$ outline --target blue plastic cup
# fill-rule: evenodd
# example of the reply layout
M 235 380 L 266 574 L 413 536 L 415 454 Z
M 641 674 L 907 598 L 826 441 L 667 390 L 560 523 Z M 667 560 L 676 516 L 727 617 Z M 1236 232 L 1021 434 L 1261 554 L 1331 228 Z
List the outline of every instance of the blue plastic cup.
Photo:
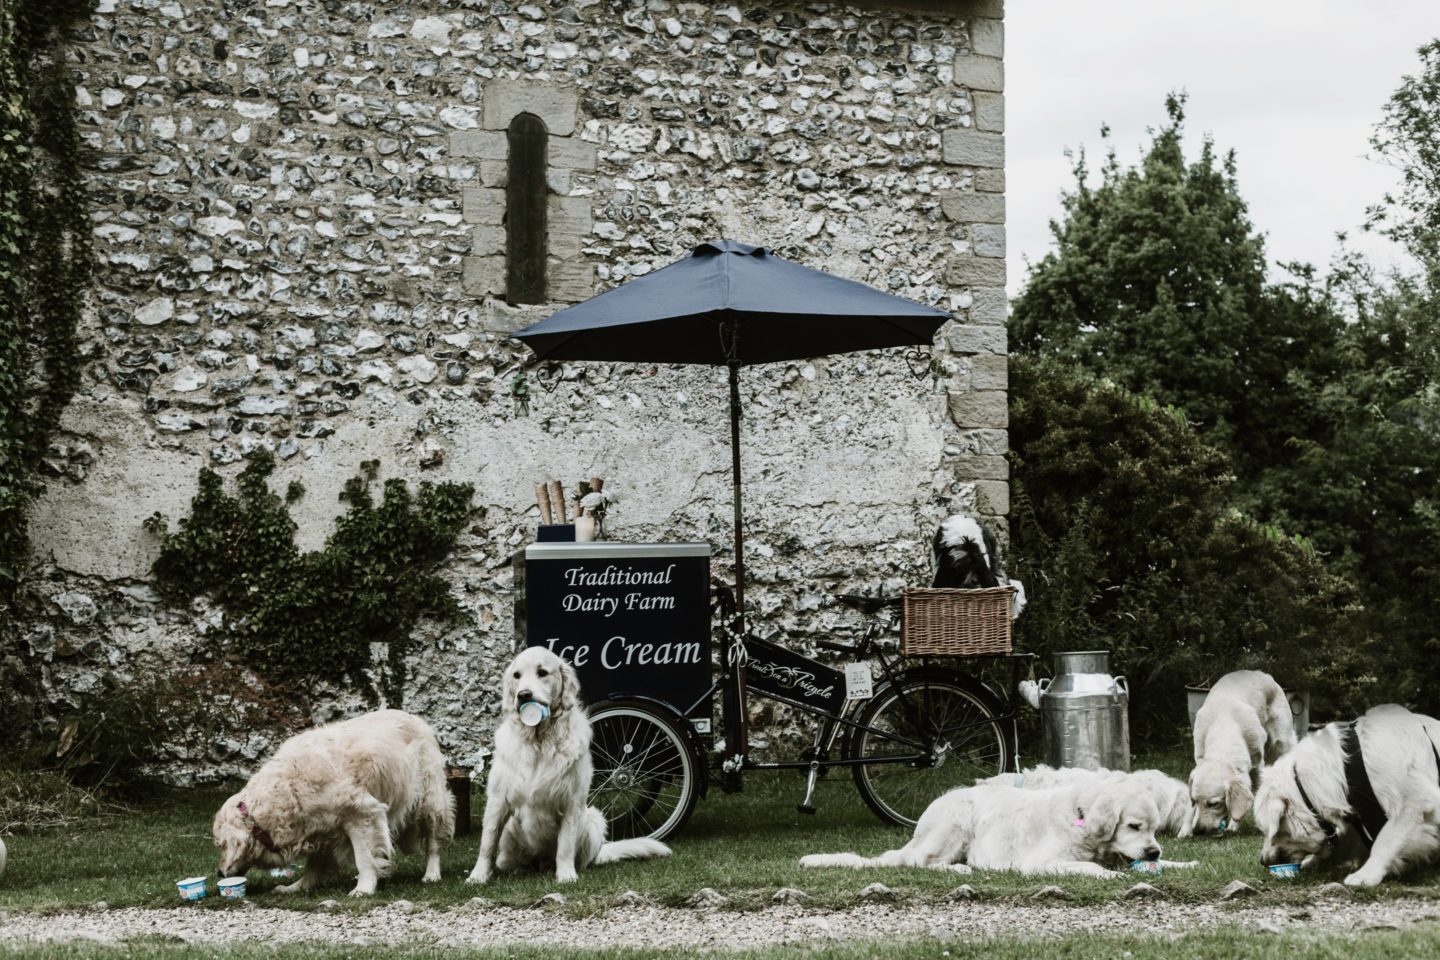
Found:
M 202 899 L 206 896 L 206 878 L 202 876 L 183 879 L 176 882 L 181 899 L 187 901 L 196 901 Z
M 537 726 L 549 717 L 551 712 L 549 706 L 533 700 L 526 702 L 519 707 L 519 716 L 523 724 L 532 727 Z

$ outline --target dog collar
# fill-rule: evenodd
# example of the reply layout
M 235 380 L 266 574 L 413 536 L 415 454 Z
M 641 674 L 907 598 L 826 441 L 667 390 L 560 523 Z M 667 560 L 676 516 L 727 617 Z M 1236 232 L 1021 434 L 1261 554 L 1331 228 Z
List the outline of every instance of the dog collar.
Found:
M 267 830 L 261 827 L 250 813 L 246 803 L 243 799 L 238 802 L 237 808 L 242 820 L 250 829 L 251 836 L 267 850 L 273 854 L 280 855 L 280 850 Z
M 1309 797 L 1298 774 L 1298 769 L 1294 769 L 1294 778 L 1297 790 L 1304 805 L 1320 825 L 1325 835 L 1324 845 L 1328 847 L 1334 844 L 1338 831 L 1336 825 L 1330 820 L 1322 815 Z

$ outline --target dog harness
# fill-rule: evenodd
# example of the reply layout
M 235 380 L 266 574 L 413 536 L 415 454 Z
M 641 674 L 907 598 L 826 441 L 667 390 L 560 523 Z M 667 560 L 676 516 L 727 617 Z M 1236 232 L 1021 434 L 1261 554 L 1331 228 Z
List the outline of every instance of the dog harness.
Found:
M 1339 724 L 1338 737 L 1344 760 L 1344 769 L 1347 790 L 1346 799 L 1351 811 L 1344 821 L 1359 830 L 1370 845 L 1389 820 L 1376 795 L 1366 769 L 1361 744 L 1353 723 Z M 1319 823 L 1325 835 L 1325 845 L 1334 844 L 1340 827 L 1321 814 L 1306 792 L 1297 772 L 1295 782 L 1302 801 Z M 1440 753 L 1436 753 L 1437 770 L 1440 770 Z
M 261 827 L 249 811 L 246 803 L 243 799 L 238 802 L 237 808 L 243 822 L 250 827 L 251 836 L 267 850 L 273 854 L 280 855 L 280 850 L 267 830 Z

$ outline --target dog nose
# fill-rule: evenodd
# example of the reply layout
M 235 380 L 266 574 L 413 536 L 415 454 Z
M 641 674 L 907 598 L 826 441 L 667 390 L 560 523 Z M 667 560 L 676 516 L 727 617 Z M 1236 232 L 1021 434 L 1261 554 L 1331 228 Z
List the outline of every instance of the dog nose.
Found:
M 1148 861 L 1158 860 L 1162 852 L 1160 847 L 1156 846 L 1147 846 L 1144 851 L 1144 859 Z
M 529 688 L 520 690 L 517 694 L 517 701 L 524 702 L 532 699 L 533 693 Z
M 1262 852 L 1260 859 L 1262 866 L 1269 867 L 1274 865 L 1294 862 L 1283 848 L 1264 848 Z

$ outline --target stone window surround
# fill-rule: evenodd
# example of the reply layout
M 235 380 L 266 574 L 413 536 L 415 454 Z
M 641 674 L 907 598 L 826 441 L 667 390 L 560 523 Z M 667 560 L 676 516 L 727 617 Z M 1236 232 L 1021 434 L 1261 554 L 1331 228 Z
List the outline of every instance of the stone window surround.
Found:
M 480 129 L 451 133 L 448 153 L 453 158 L 479 160 L 479 184 L 463 188 L 462 220 L 474 225 L 472 251 L 463 261 L 462 290 L 473 296 L 503 297 L 506 283 L 505 233 L 505 189 L 508 152 L 507 128 L 518 113 L 533 113 L 544 122 L 550 134 L 548 152 L 550 172 L 562 175 L 548 177 L 552 189 L 547 204 L 547 235 L 549 255 L 546 271 L 546 292 L 549 302 L 580 302 L 595 293 L 594 267 L 579 254 L 593 226 L 593 211 L 589 198 L 566 196 L 561 190 L 572 172 L 593 173 L 596 169 L 597 147 L 577 137 L 579 100 L 576 89 L 514 81 L 496 81 L 485 84 Z

